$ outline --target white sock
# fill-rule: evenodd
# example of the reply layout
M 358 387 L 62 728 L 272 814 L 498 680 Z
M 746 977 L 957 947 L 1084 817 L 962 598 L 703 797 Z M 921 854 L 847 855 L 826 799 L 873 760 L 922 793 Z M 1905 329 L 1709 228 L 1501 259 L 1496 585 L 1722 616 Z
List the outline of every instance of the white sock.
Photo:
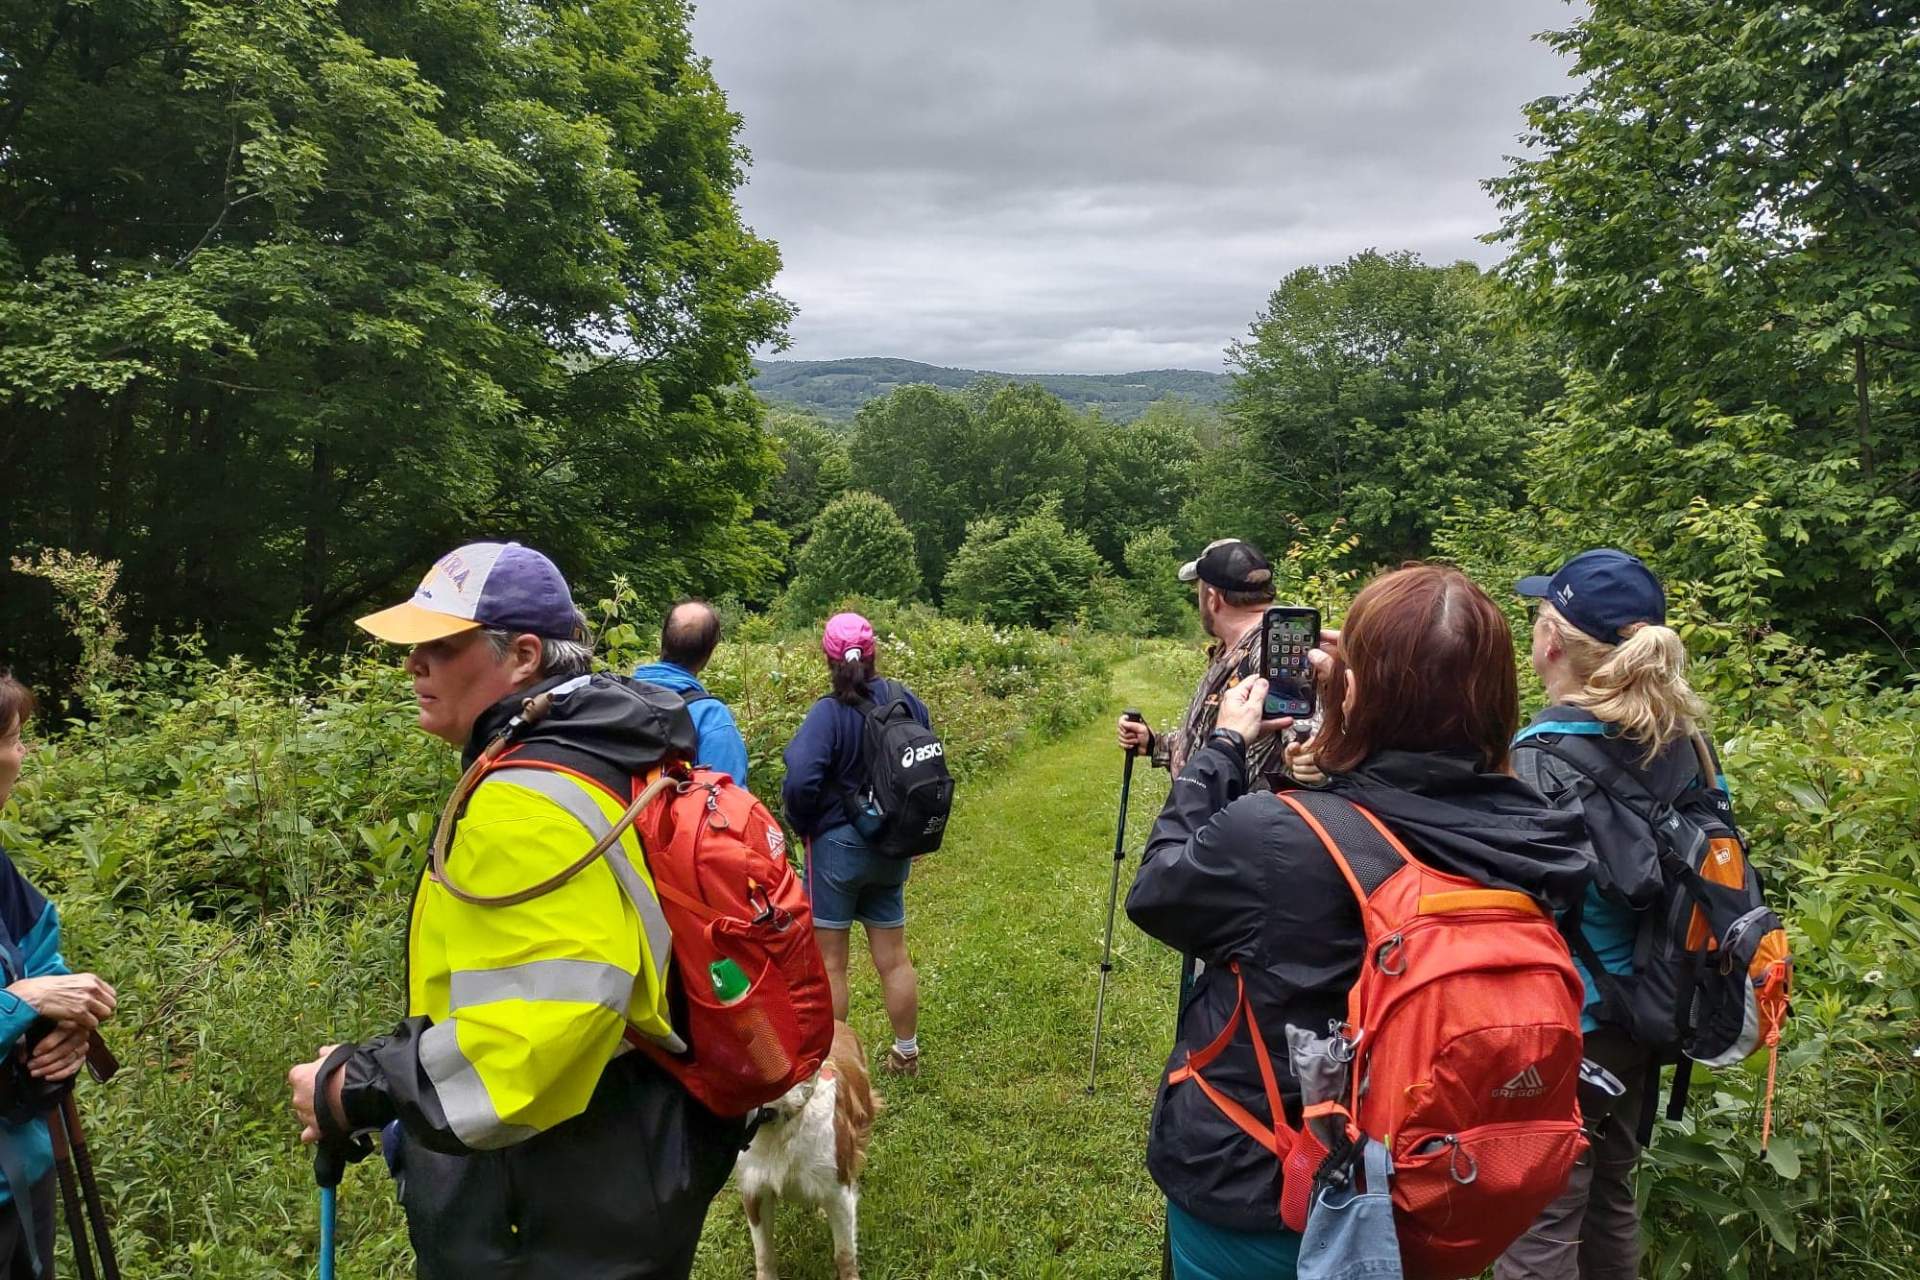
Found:
M 918 1055 L 917 1035 L 906 1039 L 895 1038 L 893 1049 L 896 1054 L 904 1058 L 910 1058 Z

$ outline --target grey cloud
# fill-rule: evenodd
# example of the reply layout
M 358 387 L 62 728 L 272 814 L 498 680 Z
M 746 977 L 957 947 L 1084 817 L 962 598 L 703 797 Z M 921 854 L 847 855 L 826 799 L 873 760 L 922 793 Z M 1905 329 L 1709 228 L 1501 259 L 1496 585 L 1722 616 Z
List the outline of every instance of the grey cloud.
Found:
M 1517 146 L 1521 103 L 1566 84 L 1557 59 L 1529 36 L 1568 19 L 1568 8 L 1539 0 L 1284 2 L 1276 0 L 982 0 L 964 5 L 908 0 L 711 0 L 696 14 L 695 39 L 743 119 L 754 163 L 742 200 L 749 222 L 782 245 L 782 291 L 800 306 L 790 355 L 809 358 L 877 354 L 1023 371 L 1215 366 L 1286 270 L 1374 247 L 1414 249 L 1433 261 L 1494 256 L 1476 237 L 1495 226 L 1495 209 L 1479 186 Z

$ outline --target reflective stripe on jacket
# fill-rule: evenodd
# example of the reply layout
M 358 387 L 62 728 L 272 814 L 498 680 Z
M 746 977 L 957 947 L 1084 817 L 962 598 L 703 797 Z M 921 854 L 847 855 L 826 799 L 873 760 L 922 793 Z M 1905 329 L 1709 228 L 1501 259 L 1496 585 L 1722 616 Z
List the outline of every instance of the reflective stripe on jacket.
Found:
M 481 1149 L 510 1145 L 583 1112 L 606 1063 L 622 1050 L 625 1026 L 674 1048 L 666 987 L 671 938 L 637 840 L 630 830 L 607 855 L 550 893 L 506 907 L 465 903 L 428 876 L 416 898 L 409 929 L 409 1014 L 432 1022 L 419 1038 L 419 1063 L 437 1094 L 448 1127 L 465 1147 Z M 520 891 L 571 864 L 618 819 L 624 807 L 599 787 L 552 769 L 508 767 L 491 774 L 477 789 L 457 827 L 448 860 L 449 874 L 471 895 L 500 896 Z

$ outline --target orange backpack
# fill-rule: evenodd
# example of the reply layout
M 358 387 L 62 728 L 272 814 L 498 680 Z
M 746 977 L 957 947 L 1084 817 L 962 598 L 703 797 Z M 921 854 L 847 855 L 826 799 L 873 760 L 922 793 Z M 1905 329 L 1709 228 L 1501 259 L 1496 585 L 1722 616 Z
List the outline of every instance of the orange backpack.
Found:
M 650 931 L 664 926 L 671 934 L 672 965 L 682 998 L 673 1002 L 673 1026 L 681 1041 L 675 1053 L 627 1028 L 626 1042 L 655 1060 L 708 1109 L 721 1117 L 747 1115 L 818 1072 L 830 1047 L 833 1031 L 830 991 L 804 888 L 787 860 L 784 832 L 760 801 L 726 774 L 677 760 L 631 781 L 631 795 L 620 796 L 578 770 L 516 755 L 503 734 L 469 768 L 447 806 L 433 849 L 433 877 L 458 898 L 480 905 L 509 905 L 550 892 L 614 849 L 629 826 L 635 829 L 653 882 L 653 897 L 638 878 L 617 877 Z M 502 768 L 547 770 L 568 776 L 576 786 L 602 791 L 628 807 L 609 830 L 596 806 L 578 813 L 599 838 L 579 859 L 550 878 L 516 894 L 489 898 L 470 894 L 449 877 L 445 864 L 454 817 L 487 774 Z
M 1582 986 L 1550 912 L 1524 893 L 1493 888 L 1427 867 L 1367 809 L 1332 794 L 1292 790 L 1274 796 L 1302 819 L 1329 853 L 1360 904 L 1367 949 L 1337 1041 L 1350 1059 L 1346 1098 L 1306 1106 L 1298 1131 L 1286 1122 L 1273 1061 L 1241 980 L 1234 1014 L 1215 1040 L 1170 1074 L 1169 1084 L 1191 1083 L 1282 1164 L 1280 1215 L 1291 1230 L 1304 1231 L 1317 1179 L 1351 1164 L 1361 1139 L 1383 1143 L 1392 1157 L 1391 1191 L 1404 1269 L 1409 1280 L 1458 1280 L 1488 1267 L 1561 1191 L 1586 1144 L 1577 1098 L 1582 1056 Z M 1234 1040 L 1243 1021 L 1251 1038 L 1272 1121 L 1265 1122 L 1209 1084 L 1202 1072 Z M 1332 1117 L 1345 1134 L 1333 1156 L 1308 1120 Z
M 696 767 L 664 775 L 647 785 L 667 798 L 651 805 L 645 790 L 635 801 L 637 831 L 673 934 L 674 963 L 685 999 L 686 1055 L 670 1055 L 629 1030 L 628 1041 L 649 1054 L 716 1115 L 742 1115 L 777 1099 L 819 1070 L 831 1046 L 833 1027 L 830 991 L 804 888 L 787 859 L 783 829 L 759 800 L 724 773 Z

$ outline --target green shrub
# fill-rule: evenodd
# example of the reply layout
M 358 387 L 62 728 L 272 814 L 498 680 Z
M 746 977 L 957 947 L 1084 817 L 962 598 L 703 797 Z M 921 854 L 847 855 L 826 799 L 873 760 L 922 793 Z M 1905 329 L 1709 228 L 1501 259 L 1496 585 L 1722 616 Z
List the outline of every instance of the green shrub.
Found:
M 827 505 L 814 520 L 812 534 L 796 556 L 795 575 L 783 601 L 786 613 L 796 622 L 822 617 L 833 600 L 849 595 L 867 595 L 884 600 L 903 601 L 916 596 L 921 586 L 912 533 L 884 500 L 870 493 L 858 492 L 843 495 Z
M 1052 627 L 1074 619 L 1089 599 L 1094 583 L 1104 572 L 1104 563 L 1085 536 L 1066 528 L 1057 501 L 1048 500 L 1040 509 L 1010 525 L 998 516 L 970 522 L 965 540 L 953 557 L 944 584 L 944 600 L 951 609 L 1003 626 Z
M 1720 739 L 1738 813 L 1794 946 L 1796 995 L 1779 1068 L 1774 1137 L 1765 1157 L 1759 1151 L 1765 1057 L 1728 1072 L 1696 1072 L 1694 1100 L 1684 1121 L 1661 1128 L 1647 1162 L 1648 1240 L 1657 1275 L 1717 1276 L 1913 1275 L 1920 1267 L 1920 1244 L 1910 1210 L 1920 1192 L 1920 1084 L 1912 1067 L 1920 1048 L 1920 753 L 1920 692 L 1853 692 L 1762 719 L 1723 723 Z M 1830 678 L 1818 657 L 1790 670 L 1785 687 L 1817 691 Z M 1707 663 L 1700 673 L 1703 688 L 1745 678 L 1746 663 L 1736 658 Z M 1765 689 L 1752 702 L 1770 708 Z
M 1149 634 L 1171 636 L 1191 634 L 1197 626 L 1192 586 L 1180 581 L 1176 572 L 1185 558 L 1180 554 L 1170 529 L 1158 527 L 1128 537 L 1124 550 L 1125 577 L 1150 627 Z

